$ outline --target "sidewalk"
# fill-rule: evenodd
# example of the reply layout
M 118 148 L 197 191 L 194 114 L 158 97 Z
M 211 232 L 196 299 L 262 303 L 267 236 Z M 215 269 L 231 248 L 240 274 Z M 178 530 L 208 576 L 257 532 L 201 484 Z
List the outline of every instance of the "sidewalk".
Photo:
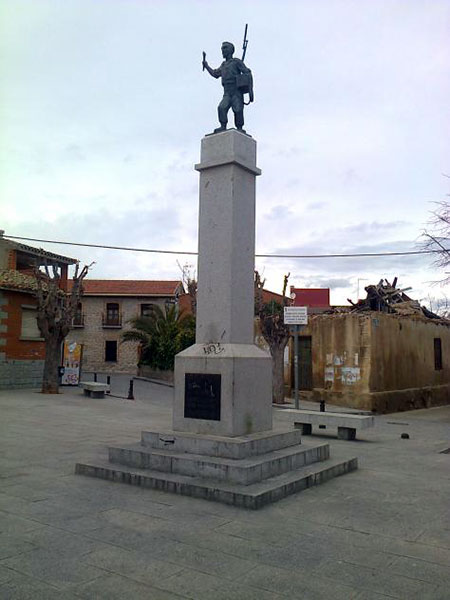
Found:
M 75 462 L 88 459 L 108 444 L 136 442 L 142 430 L 170 429 L 172 388 L 137 380 L 135 384 L 135 402 L 117 398 L 89 399 L 78 389 L 64 389 L 62 394 L 48 397 L 32 391 L 0 392 L 0 598 L 65 599 L 71 598 L 172 600 L 183 598 L 202 600 L 272 599 L 381 600 L 387 598 L 449 600 L 450 580 L 450 453 L 441 453 L 450 447 L 450 406 L 377 417 L 376 428 L 359 433 L 357 442 L 338 441 L 333 430 L 312 439 L 329 442 L 333 456 L 353 454 L 359 457 L 359 470 L 255 511 L 73 475 Z M 274 409 L 274 427 L 283 427 L 280 409 Z M 408 432 L 410 440 L 399 437 Z

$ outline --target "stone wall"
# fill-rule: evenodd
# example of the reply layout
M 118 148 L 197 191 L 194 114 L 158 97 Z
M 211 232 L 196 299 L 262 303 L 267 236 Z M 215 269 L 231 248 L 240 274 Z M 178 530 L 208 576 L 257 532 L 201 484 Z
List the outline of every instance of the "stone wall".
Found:
M 370 348 L 370 317 L 350 314 L 338 314 L 334 315 L 316 315 L 310 317 L 308 326 L 301 334 L 311 335 L 312 341 L 312 362 L 314 399 L 324 399 L 335 404 L 351 406 L 361 408 L 361 400 L 369 391 L 371 355 Z
M 0 360 L 0 389 L 36 388 L 40 388 L 42 384 L 42 380 L 44 364 L 43 360 Z
M 154 369 L 148 365 L 141 365 L 138 370 L 138 375 L 145 378 L 164 381 L 165 382 L 173 384 L 174 380 L 174 370 L 164 370 Z
M 304 333 L 312 336 L 314 398 L 334 404 L 381 412 L 389 412 L 442 404 L 450 402 L 450 327 L 445 323 L 419 317 L 403 316 L 372 312 L 363 314 L 351 314 L 319 315 L 311 318 L 310 323 Z M 442 355 L 442 369 L 435 369 L 434 339 L 441 339 Z
M 84 315 L 84 327 L 72 329 L 67 337 L 67 341 L 73 341 L 83 344 L 82 368 L 84 372 L 89 371 L 109 373 L 120 373 L 137 374 L 137 366 L 139 358 L 138 351 L 138 344 L 129 342 L 121 343 L 121 336 L 123 332 L 131 327 L 128 321 L 132 318 L 140 314 L 140 305 L 150 303 L 164 305 L 164 300 L 150 298 L 106 297 L 83 296 L 82 301 L 82 311 Z M 122 315 L 122 324 L 120 328 L 102 327 L 102 316 L 106 311 L 106 304 L 110 302 L 119 304 Z M 117 362 L 105 361 L 105 341 L 117 341 Z
M 412 408 L 420 408 L 450 403 L 450 326 L 443 322 L 417 317 L 405 317 L 380 313 L 371 318 L 371 369 L 369 386 L 372 408 L 378 412 L 387 412 Z M 441 346 L 442 368 L 436 368 L 434 342 L 438 338 Z

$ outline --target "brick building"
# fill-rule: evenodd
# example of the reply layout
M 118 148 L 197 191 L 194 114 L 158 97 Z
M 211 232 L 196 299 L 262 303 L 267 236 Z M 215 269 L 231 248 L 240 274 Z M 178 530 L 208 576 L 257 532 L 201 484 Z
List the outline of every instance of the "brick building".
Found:
M 33 275 L 34 268 L 45 264 L 57 267 L 61 276 L 61 287 L 67 290 L 68 278 L 68 266 L 77 263 L 76 259 L 63 256 L 6 239 L 1 231 L 0 236 L 0 389 L 39 387 L 41 383 L 45 353 L 45 344 L 37 326 L 36 315 L 36 301 L 34 295 L 36 288 L 36 281 Z
M 67 342 L 76 342 L 83 345 L 82 368 L 84 372 L 90 371 L 101 373 L 119 372 L 133 374 L 137 374 L 138 352 L 138 344 L 129 342 L 121 344 L 121 335 L 130 326 L 129 321 L 134 317 L 147 315 L 151 304 L 163 306 L 167 303 L 177 303 L 179 296 L 184 292 L 182 281 L 122 280 L 101 280 L 85 279 L 83 283 L 84 292 L 77 315 L 74 320 L 73 327 L 67 338 Z

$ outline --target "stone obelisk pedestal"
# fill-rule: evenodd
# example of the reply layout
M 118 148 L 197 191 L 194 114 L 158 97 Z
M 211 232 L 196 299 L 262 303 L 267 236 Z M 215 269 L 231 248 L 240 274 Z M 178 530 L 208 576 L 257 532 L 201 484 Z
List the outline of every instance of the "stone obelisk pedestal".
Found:
M 255 179 L 261 172 L 256 166 L 256 141 L 244 133 L 232 129 L 221 133 L 204 137 L 201 144 L 201 162 L 195 167 L 200 173 L 199 249 L 196 344 L 177 355 L 175 363 L 175 398 L 173 414 L 173 430 L 227 436 L 236 436 L 272 430 L 272 410 L 271 357 L 254 344 L 254 258 L 255 236 Z
M 271 357 L 253 344 L 254 297 L 255 177 L 261 173 L 256 166 L 256 143 L 252 138 L 235 129 L 205 137 L 202 141 L 201 162 L 196 167 L 200 174 L 199 253 L 196 344 L 177 355 L 175 363 L 175 391 L 172 431 L 142 431 L 139 443 L 108 447 L 108 461 L 99 457 L 92 463 L 76 463 L 76 473 L 255 509 L 357 468 L 357 459 L 330 461 L 328 444 L 301 444 L 301 431 L 290 426 L 284 431 L 272 431 L 272 414 Z

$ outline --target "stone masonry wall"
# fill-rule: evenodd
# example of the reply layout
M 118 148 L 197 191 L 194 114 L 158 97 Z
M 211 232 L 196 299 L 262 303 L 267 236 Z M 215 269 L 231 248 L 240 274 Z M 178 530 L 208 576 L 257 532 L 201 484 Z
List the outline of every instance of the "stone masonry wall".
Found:
M 44 364 L 43 360 L 0 360 L 0 389 L 36 388 L 41 388 Z
M 418 317 L 394 315 L 372 312 L 363 314 L 348 314 L 322 315 L 312 318 L 307 330 L 312 336 L 313 364 L 313 398 L 334 404 L 384 413 L 436 405 L 447 403 L 450 396 L 450 327 L 444 323 Z M 442 350 L 442 368 L 435 368 L 434 339 L 440 339 Z

